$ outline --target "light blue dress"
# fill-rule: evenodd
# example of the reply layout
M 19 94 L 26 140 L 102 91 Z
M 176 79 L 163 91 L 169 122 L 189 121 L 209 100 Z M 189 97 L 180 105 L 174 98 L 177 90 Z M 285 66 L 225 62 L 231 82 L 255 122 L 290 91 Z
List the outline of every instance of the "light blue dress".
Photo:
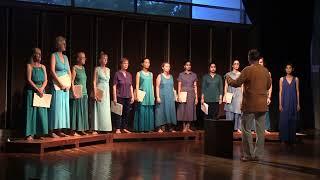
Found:
M 55 129 L 70 128 L 70 119 L 69 98 L 69 91 L 63 90 L 55 90 L 53 86 L 51 88 L 52 99 L 51 102 L 51 106 L 49 112 L 49 129 L 51 130 Z M 64 60 L 63 64 L 57 52 L 53 54 L 55 56 L 56 62 L 55 67 L 55 71 L 58 77 L 62 76 L 66 74 L 70 71 L 70 68 L 67 56 L 63 55 Z
M 105 73 L 101 67 L 97 67 L 97 80 L 96 84 L 97 88 L 98 88 L 104 92 L 103 97 L 101 101 L 95 101 L 94 104 L 94 117 L 92 127 L 93 130 L 100 131 L 112 131 L 111 115 L 110 102 L 109 79 L 110 81 L 110 69 L 106 67 L 106 71 Z
M 177 123 L 176 116 L 175 99 L 173 89 L 174 85 L 173 78 L 170 74 L 170 79 L 165 78 L 162 73 L 161 75 L 160 88 L 160 93 L 159 91 L 161 102 L 156 105 L 155 114 L 155 121 L 156 127 L 158 127 L 167 124 L 172 124 L 176 125 Z
M 241 88 L 241 87 L 236 88 L 228 85 L 227 92 L 232 93 L 233 93 L 233 97 L 231 103 L 227 104 L 226 103 L 224 109 L 226 112 L 226 117 L 228 120 L 232 120 L 234 123 L 234 130 L 240 130 L 241 128 L 241 104 L 243 96 L 243 94 Z M 233 80 L 237 79 L 240 75 L 241 73 L 239 72 L 235 73 L 231 71 L 225 75 L 229 75 Z

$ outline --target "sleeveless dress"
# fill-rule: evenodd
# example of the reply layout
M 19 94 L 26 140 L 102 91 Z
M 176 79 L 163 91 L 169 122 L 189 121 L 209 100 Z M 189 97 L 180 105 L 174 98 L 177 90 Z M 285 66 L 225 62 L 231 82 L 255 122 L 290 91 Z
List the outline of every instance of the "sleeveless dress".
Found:
M 33 135 L 41 135 L 48 134 L 48 117 L 47 108 L 38 107 L 34 107 L 33 105 L 33 101 L 34 93 L 37 93 L 36 92 L 29 84 L 25 89 L 25 96 L 24 100 L 25 104 L 24 106 L 25 110 L 26 124 L 25 134 L 26 136 Z M 45 80 L 45 75 L 44 71 L 42 67 L 33 67 L 32 70 L 32 74 L 31 79 L 35 84 L 37 87 L 41 87 L 43 83 Z
M 161 74 L 160 89 L 160 96 L 161 102 L 156 104 L 155 115 L 155 123 L 156 127 L 158 127 L 167 124 L 172 124 L 176 125 L 177 123 L 176 117 L 175 100 L 173 89 L 174 85 L 173 78 L 170 74 L 170 79 L 165 78 L 163 74 Z
M 285 141 L 290 143 L 294 143 L 295 142 L 296 130 L 296 124 L 298 115 L 297 108 L 297 98 L 296 83 L 296 79 L 294 76 L 291 83 L 289 84 L 285 77 L 283 77 L 282 90 L 282 106 L 283 110 L 280 114 L 279 130 L 280 138 L 281 141 Z
M 147 92 L 142 102 L 139 102 L 136 109 L 134 119 L 134 130 L 139 132 L 144 131 L 150 131 L 154 130 L 154 103 L 155 97 L 154 99 L 153 80 L 153 74 L 149 71 L 147 76 L 142 72 L 144 71 L 140 71 L 140 77 L 139 86 L 140 90 Z
M 55 89 L 52 84 L 51 90 L 52 98 L 51 103 L 51 107 L 49 111 L 49 129 L 51 130 L 55 129 L 70 128 L 70 119 L 69 98 L 69 91 L 63 90 L 55 90 Z M 70 68 L 67 56 L 63 55 L 64 60 L 63 64 L 57 52 L 53 54 L 55 56 L 56 62 L 55 67 L 55 71 L 58 77 L 59 77 L 69 73 L 67 72 L 71 69 Z
M 185 103 L 179 103 L 177 111 L 177 120 L 180 121 L 194 121 L 197 119 L 196 114 L 195 95 L 196 97 L 194 90 L 194 84 L 197 80 L 197 76 L 196 74 L 192 72 L 188 74 L 184 72 L 183 72 L 179 74 L 178 81 L 181 82 L 181 92 L 187 92 L 187 102 Z
M 70 99 L 70 103 L 71 113 L 70 111 L 71 117 L 70 115 L 71 123 L 71 129 L 79 131 L 85 131 L 89 129 L 88 118 L 88 97 L 86 85 L 87 79 L 85 68 L 80 69 L 76 67 L 75 66 L 76 76 L 74 81 L 74 85 L 81 85 L 82 87 L 82 97 L 77 99 Z
M 92 127 L 93 130 L 102 131 L 112 131 L 111 115 L 110 102 L 110 92 L 109 87 L 110 73 L 110 69 L 106 67 L 106 74 L 101 67 L 97 67 L 97 80 L 96 84 L 97 88 L 98 88 L 103 91 L 103 97 L 101 101 L 95 101 L 94 104 L 94 117 Z

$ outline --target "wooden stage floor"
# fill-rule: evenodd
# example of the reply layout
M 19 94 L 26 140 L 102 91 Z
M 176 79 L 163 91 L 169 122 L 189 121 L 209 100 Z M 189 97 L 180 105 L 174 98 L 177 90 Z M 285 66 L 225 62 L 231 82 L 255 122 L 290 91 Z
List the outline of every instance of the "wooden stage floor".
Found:
M 204 131 L 198 130 L 200 131 L 189 132 L 185 133 L 181 132 L 169 132 L 159 133 L 155 132 L 141 133 L 125 133 L 117 134 L 113 133 L 93 135 L 87 135 L 78 137 L 72 136 L 61 138 L 44 138 L 44 140 L 35 140 L 31 141 L 23 140 L 14 140 L 7 142 L 6 147 L 6 152 L 12 152 L 19 153 L 17 152 L 28 153 L 33 153 L 42 154 L 47 151 L 54 150 L 59 150 L 69 148 L 77 148 L 83 146 L 101 143 L 107 143 L 129 141 L 145 141 L 174 140 L 193 140 L 197 141 L 204 138 Z M 265 135 L 266 141 L 279 141 L 279 135 L 277 132 L 273 132 Z M 233 140 L 241 140 L 241 133 L 233 132 Z M 255 134 L 253 134 L 253 138 L 255 138 Z
M 303 144 L 298 144 L 292 148 L 286 148 L 276 141 L 266 142 L 264 157 L 261 162 L 240 162 L 241 141 L 233 141 L 233 159 L 225 159 L 203 154 L 203 141 L 186 140 L 178 141 L 146 141 L 113 143 L 99 144 L 77 148 L 67 149 L 56 151 L 50 151 L 41 155 L 25 153 L 0 153 L 0 180 L 24 179 L 65 180 L 103 180 L 107 179 L 116 180 L 190 180 L 236 179 L 234 180 L 263 179 L 319 179 L 320 175 L 320 137 L 312 139 L 305 139 Z

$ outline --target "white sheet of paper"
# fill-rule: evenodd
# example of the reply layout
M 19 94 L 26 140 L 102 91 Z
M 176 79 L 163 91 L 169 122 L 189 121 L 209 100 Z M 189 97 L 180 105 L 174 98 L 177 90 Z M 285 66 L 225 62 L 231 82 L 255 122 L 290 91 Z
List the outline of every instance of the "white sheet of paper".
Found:
M 123 111 L 123 105 L 118 103 L 111 102 L 111 112 L 115 113 L 116 114 L 121 116 Z
M 39 107 L 50 108 L 52 96 L 51 94 L 43 94 L 43 97 L 41 97 L 36 93 L 34 93 L 33 100 L 33 106 L 35 107 Z
M 204 103 L 202 104 L 201 105 L 201 109 L 207 116 L 208 114 L 208 104 Z
M 187 102 L 187 92 L 180 92 L 179 97 L 180 102 L 185 103 Z
M 69 75 L 70 74 L 66 74 L 64 75 L 58 77 L 58 78 L 60 82 L 61 82 L 63 86 L 67 87 L 71 87 L 71 79 Z M 61 90 L 58 84 L 58 82 L 54 81 L 53 80 L 55 90 Z
M 234 93 L 228 93 L 228 91 L 225 95 L 226 103 L 229 104 L 232 102 L 233 94 Z
M 136 98 L 138 102 L 142 102 L 146 94 L 146 92 L 141 90 L 139 90 L 135 93 L 137 98 Z

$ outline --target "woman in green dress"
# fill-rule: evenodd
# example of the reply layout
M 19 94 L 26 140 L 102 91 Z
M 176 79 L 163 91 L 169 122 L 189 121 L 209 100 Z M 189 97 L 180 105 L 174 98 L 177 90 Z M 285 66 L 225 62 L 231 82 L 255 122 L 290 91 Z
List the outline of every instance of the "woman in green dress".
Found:
M 155 101 L 154 94 L 153 79 L 153 75 L 149 70 L 150 65 L 150 61 L 148 58 L 144 58 L 141 64 L 142 68 L 142 70 L 136 74 L 136 91 L 137 93 L 140 89 L 146 93 L 142 102 L 139 102 L 135 111 L 134 122 L 134 130 L 140 132 L 144 132 L 153 131 L 154 129 L 154 99 Z
M 106 67 L 108 60 L 108 55 L 103 52 L 102 51 L 99 55 L 99 60 L 100 66 L 96 67 L 94 71 L 93 84 L 93 92 L 95 101 L 94 104 L 94 116 L 93 125 L 92 123 L 93 134 L 97 134 L 97 131 L 112 131 L 111 115 L 110 102 L 110 93 L 109 88 L 110 72 L 110 68 Z M 98 94 L 100 93 L 98 91 L 104 92 L 102 93 L 102 98 L 100 99 Z
M 47 84 L 47 77 L 46 70 L 45 66 L 41 64 L 41 50 L 38 48 L 34 48 L 32 53 L 31 62 L 27 66 L 27 86 L 25 92 L 25 105 L 26 129 L 25 131 L 26 139 L 30 141 L 33 140 L 34 136 L 41 139 L 43 135 L 48 134 L 48 118 L 47 109 L 42 107 L 34 107 L 33 104 L 34 93 L 37 93 L 41 98 L 45 92 L 44 90 Z
M 161 133 L 165 130 L 165 126 L 168 126 L 168 128 L 171 132 L 175 132 L 175 131 L 172 126 L 177 124 L 176 115 L 175 101 L 174 88 L 174 84 L 172 75 L 170 73 L 170 64 L 168 63 L 163 63 L 162 66 L 163 73 L 159 74 L 156 80 L 156 93 L 157 97 L 156 99 L 157 103 L 155 111 L 155 124 L 157 128 L 158 126 L 158 132 Z
M 70 99 L 70 106 L 71 110 L 70 114 L 71 124 L 71 129 L 75 131 L 74 134 L 76 136 L 80 136 L 79 133 L 83 135 L 86 135 L 85 130 L 86 132 L 89 128 L 88 121 L 88 98 L 86 84 L 87 79 L 86 72 L 84 66 L 84 65 L 86 61 L 86 57 L 84 52 L 78 52 L 77 55 L 77 64 L 73 66 L 72 71 L 72 79 L 71 83 L 72 95 L 72 99 Z M 76 93 L 75 92 L 76 87 L 82 87 L 82 93 L 81 95 Z
M 67 56 L 62 53 L 66 50 L 66 39 L 59 35 L 56 39 L 56 47 L 57 51 L 51 55 L 50 70 L 54 85 L 51 88 L 52 98 L 51 103 L 51 107 L 49 111 L 49 128 L 51 132 L 50 136 L 54 138 L 60 137 L 64 137 L 68 136 L 61 130 L 65 129 L 69 129 L 70 127 L 69 91 L 71 84 L 70 77 L 71 79 L 71 73 L 69 64 Z

